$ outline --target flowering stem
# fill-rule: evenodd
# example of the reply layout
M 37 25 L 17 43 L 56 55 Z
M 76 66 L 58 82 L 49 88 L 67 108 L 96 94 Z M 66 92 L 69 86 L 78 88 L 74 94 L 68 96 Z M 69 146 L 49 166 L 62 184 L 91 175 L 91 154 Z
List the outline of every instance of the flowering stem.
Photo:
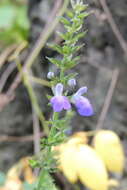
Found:
M 62 81 L 64 78 L 64 70 L 65 69 L 61 68 L 60 73 L 60 80 Z

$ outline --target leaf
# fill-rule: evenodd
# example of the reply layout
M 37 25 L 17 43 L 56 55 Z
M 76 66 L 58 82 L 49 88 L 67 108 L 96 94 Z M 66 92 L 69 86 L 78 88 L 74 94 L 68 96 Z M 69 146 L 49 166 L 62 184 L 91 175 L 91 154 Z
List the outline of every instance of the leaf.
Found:
M 73 51 L 71 51 L 71 47 L 67 46 L 69 45 L 64 45 L 63 48 L 63 53 L 65 54 L 69 54 Z
M 91 14 L 89 12 L 85 12 L 80 14 L 77 16 L 77 17 L 81 19 L 83 19 Z
M 81 38 L 84 37 L 87 32 L 86 30 L 85 32 L 81 32 L 77 34 L 76 35 L 73 39 L 72 42 L 75 43 Z
M 63 23 L 65 25 L 71 26 L 71 24 L 69 20 L 64 17 L 61 17 L 60 19 L 61 23 Z
M 62 32 L 57 31 L 57 34 L 64 40 L 66 40 L 67 39 L 66 34 L 60 33 Z
M 48 43 L 47 46 L 61 54 L 63 53 L 63 48 L 60 46 L 56 44 L 52 44 Z
M 27 10 L 26 6 L 22 6 L 21 8 L 18 8 L 17 13 L 16 22 L 18 25 L 19 26 L 24 29 L 29 29 L 29 22 L 27 16 Z
M 69 63 L 65 65 L 65 70 L 67 70 L 74 67 L 76 65 L 77 65 L 80 58 L 80 56 L 78 56 L 76 57 L 72 60 L 68 62 Z
M 39 178 L 38 185 L 36 189 L 37 190 L 58 190 L 56 187 L 52 178 L 46 170 L 42 170 Z
M 26 181 L 23 185 L 23 190 L 34 190 L 35 186 L 36 188 L 36 183 L 32 184 L 27 183 Z
M 0 172 L 0 186 L 2 186 L 5 182 L 6 177 L 4 173 Z
M 73 18 L 74 17 L 74 13 L 72 11 L 68 10 L 67 9 L 66 13 L 69 18 Z
M 54 64 L 58 67 L 60 67 L 60 65 L 61 61 L 57 59 L 53 58 L 51 58 L 47 57 L 47 58 L 50 62 Z
M 72 73 L 68 74 L 65 78 L 66 83 L 69 79 L 74 78 L 79 74 L 77 73 Z
M 83 43 L 82 45 L 80 45 L 72 47 L 72 53 L 74 53 L 81 49 L 84 45 Z
M 3 44 L 4 45 L 8 45 L 14 43 L 19 43 L 27 39 L 28 35 L 29 24 L 28 22 L 26 6 L 20 6 L 12 3 L 10 4 L 8 0 L 7 3 L 0 6 L 0 40 Z
M 0 28 L 8 28 L 12 26 L 16 15 L 16 8 L 14 6 L 10 5 L 2 5 L 4 6 L 0 6 Z
M 77 4 L 74 6 L 74 10 L 80 12 L 85 11 L 88 7 L 88 5 L 86 4 Z

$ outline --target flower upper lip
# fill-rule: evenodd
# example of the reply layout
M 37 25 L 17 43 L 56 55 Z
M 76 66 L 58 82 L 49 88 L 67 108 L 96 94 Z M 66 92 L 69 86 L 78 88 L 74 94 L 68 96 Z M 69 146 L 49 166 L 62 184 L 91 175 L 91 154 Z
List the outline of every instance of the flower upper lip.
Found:
M 82 87 L 73 95 L 71 101 L 72 99 L 72 103 L 74 103 L 77 109 L 78 113 L 82 116 L 89 116 L 93 115 L 93 108 L 89 100 L 87 100 L 89 99 L 83 96 L 82 95 L 87 92 L 87 87 Z

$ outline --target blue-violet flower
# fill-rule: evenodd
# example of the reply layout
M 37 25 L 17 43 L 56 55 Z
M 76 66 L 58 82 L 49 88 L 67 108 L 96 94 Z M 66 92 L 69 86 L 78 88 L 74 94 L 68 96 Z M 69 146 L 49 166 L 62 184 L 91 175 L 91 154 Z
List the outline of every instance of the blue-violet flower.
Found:
M 90 102 L 86 97 L 82 96 L 83 94 L 87 92 L 87 87 L 83 87 L 79 89 L 72 97 L 72 101 L 75 105 L 79 114 L 82 116 L 89 116 L 93 115 L 93 108 Z
M 51 98 L 50 102 L 53 108 L 54 112 L 59 112 L 63 110 L 63 109 L 68 110 L 71 108 L 71 105 L 67 97 L 62 95 L 63 91 L 63 85 L 60 83 L 59 83 L 55 86 L 54 90 L 54 94 L 55 96 Z
M 75 87 L 76 85 L 76 80 L 73 78 L 68 80 L 68 85 L 71 87 Z

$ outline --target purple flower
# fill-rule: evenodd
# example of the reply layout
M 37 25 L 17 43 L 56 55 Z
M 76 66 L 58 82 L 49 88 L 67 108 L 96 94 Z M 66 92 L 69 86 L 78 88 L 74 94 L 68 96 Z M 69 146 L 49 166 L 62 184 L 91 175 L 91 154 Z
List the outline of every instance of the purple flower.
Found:
M 90 102 L 86 97 L 82 96 L 83 94 L 87 92 L 87 87 L 83 87 L 81 88 L 73 95 L 72 100 L 72 101 L 75 105 L 79 114 L 82 116 L 89 116 L 93 115 L 93 108 Z
M 63 109 L 68 110 L 71 108 L 71 105 L 67 97 L 66 96 L 62 96 L 63 90 L 63 85 L 60 83 L 58 83 L 55 88 L 54 91 L 55 96 L 51 98 L 50 102 L 53 108 L 54 112 L 59 112 L 63 110 Z

